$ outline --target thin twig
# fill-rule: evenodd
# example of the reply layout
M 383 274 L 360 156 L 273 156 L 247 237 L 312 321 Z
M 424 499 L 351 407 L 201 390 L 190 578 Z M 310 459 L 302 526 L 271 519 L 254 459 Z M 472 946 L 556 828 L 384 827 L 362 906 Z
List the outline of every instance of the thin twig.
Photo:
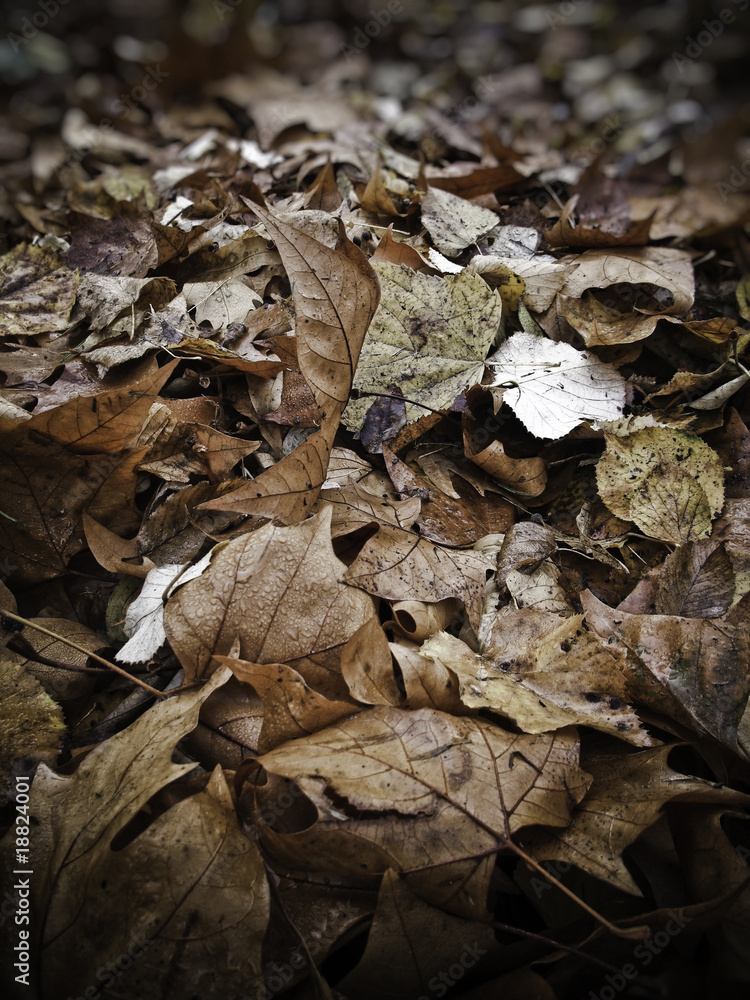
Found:
M 536 870 L 611 933 L 619 937 L 629 939 L 649 937 L 648 932 L 644 935 L 639 927 L 625 929 L 619 928 L 613 924 L 591 907 L 583 900 L 560 882 L 537 862 L 509 839 L 505 840 L 483 852 L 458 858 L 454 858 L 401 870 L 398 874 L 402 877 L 406 875 L 423 871 L 464 861 L 481 859 L 507 848 L 519 856 L 523 861 Z
M 123 669 L 66 637 L 59 635 L 28 619 L 3 609 L 0 613 L 3 617 L 9 618 L 65 644 L 75 649 L 139 686 L 154 696 L 161 699 L 168 696 L 164 693 L 140 680 Z

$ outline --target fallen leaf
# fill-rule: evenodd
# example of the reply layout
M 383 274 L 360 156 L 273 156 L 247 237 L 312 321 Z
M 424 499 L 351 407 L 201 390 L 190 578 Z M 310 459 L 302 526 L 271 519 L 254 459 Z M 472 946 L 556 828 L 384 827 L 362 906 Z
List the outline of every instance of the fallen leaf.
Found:
M 655 213 L 645 218 L 634 221 L 622 232 L 612 232 L 604 225 L 594 225 L 587 217 L 581 220 L 574 226 L 571 221 L 579 199 L 577 194 L 566 203 L 557 222 L 545 230 L 544 236 L 551 247 L 593 248 L 646 245 L 649 241 L 649 232 Z
M 572 614 L 573 609 L 564 590 L 560 584 L 560 569 L 552 562 L 547 560 L 531 572 L 508 571 L 505 582 L 509 593 L 515 606 L 563 615 Z
M 495 493 L 482 493 L 482 484 L 468 475 L 465 470 L 457 466 L 441 469 L 434 463 L 428 467 L 449 493 L 437 488 L 431 481 L 416 473 L 384 444 L 383 453 L 389 477 L 402 497 L 420 498 L 421 504 L 417 520 L 421 536 L 425 539 L 450 546 L 463 546 L 476 543 L 482 536 L 507 530 L 513 522 L 513 508 L 506 500 Z M 467 478 L 479 495 L 460 493 L 452 486 L 451 473 Z
M 285 664 L 277 663 L 262 664 L 250 662 L 229 656 L 215 656 L 219 662 L 229 666 L 236 678 L 254 688 L 263 700 L 264 711 L 262 728 L 258 740 L 257 748 L 259 753 L 265 753 L 286 742 L 318 731 L 342 718 L 355 714 L 360 707 L 348 701 L 332 701 L 310 688 L 298 672 Z
M 561 620 L 549 612 L 521 609 L 496 618 L 489 643 L 483 654 L 476 654 L 462 641 L 443 632 L 433 637 L 421 646 L 423 654 L 439 660 L 458 676 L 462 702 L 470 708 L 490 710 L 512 720 L 525 733 L 542 733 L 572 725 L 585 725 L 637 745 L 650 746 L 652 742 L 631 707 L 626 704 L 626 684 L 616 661 L 597 637 L 583 629 L 581 615 Z
M 405 400 L 407 422 L 423 415 L 422 403 L 433 409 L 448 409 L 462 391 L 482 380 L 484 360 L 498 329 L 501 316 L 501 300 L 478 277 L 463 274 L 440 277 L 420 274 L 405 266 L 385 263 L 374 265 L 381 287 L 382 299 L 364 342 L 353 388 L 370 393 L 392 393 L 395 385 Z M 366 397 L 350 402 L 344 413 L 343 422 L 349 430 L 360 430 L 372 401 Z
M 341 663 L 342 673 L 352 696 L 365 705 L 401 705 L 403 697 L 394 675 L 390 649 L 387 638 L 377 618 L 372 618 L 359 627 L 347 642 L 342 651 Z
M 95 459 L 73 454 L 61 446 L 25 431 L 31 421 L 27 421 L 12 435 L 5 435 L 0 450 L 0 511 L 0 553 L 8 562 L 8 566 L 20 580 L 35 581 L 50 579 L 64 572 L 70 558 L 86 546 L 81 524 L 82 512 L 117 464 L 117 460 L 109 456 L 99 456 Z
M 596 423 L 615 420 L 622 414 L 626 396 L 624 380 L 615 369 L 584 351 L 579 351 L 567 344 L 554 342 L 522 331 L 511 336 L 487 362 L 497 369 L 492 385 L 502 387 L 502 400 L 509 405 L 531 433 L 540 438 L 560 438 L 584 421 Z
M 380 300 L 378 278 L 361 250 L 348 240 L 341 223 L 335 250 L 256 206 L 254 210 L 260 216 L 276 243 L 294 291 L 298 358 L 300 369 L 322 411 L 343 409 L 348 399 L 365 334 Z
M 343 578 L 348 582 L 375 596 L 393 601 L 415 599 L 431 603 L 452 597 L 458 598 L 464 603 L 470 621 L 476 630 L 481 619 L 482 603 L 486 573 L 494 568 L 485 557 L 471 550 L 447 549 L 402 529 L 383 525 L 373 538 L 367 541 Z
M 508 733 L 482 719 L 458 718 L 427 709 L 412 712 L 377 706 L 315 734 L 283 745 L 258 759 L 265 771 L 296 783 L 318 813 L 314 825 L 285 833 L 268 826 L 261 827 L 261 843 L 279 863 L 296 869 L 372 875 L 429 864 L 439 866 L 406 878 L 411 889 L 424 899 L 459 916 L 482 917 L 492 865 L 485 859 L 460 861 L 486 851 L 529 824 L 567 825 L 572 805 L 583 797 L 590 781 L 577 765 L 578 744 L 572 729 L 549 736 L 528 736 Z M 274 799 L 260 795 L 261 806 L 269 807 Z M 387 811 L 388 823 L 377 822 L 382 811 Z
M 45 248 L 24 244 L 19 244 L 0 257 L 0 304 L 3 314 L 3 327 L 0 337 L 20 336 L 25 337 L 65 330 L 68 326 L 80 279 L 77 272 L 65 266 L 58 253 Z
M 597 466 L 597 483 L 600 495 L 608 507 L 617 517 L 635 522 L 641 530 L 650 536 L 679 544 L 708 536 L 711 532 L 711 522 L 720 515 L 724 500 L 723 469 L 718 455 L 697 435 L 663 426 L 652 425 L 631 430 L 626 426 L 605 432 L 607 448 Z
M 528 458 L 516 459 L 507 454 L 501 441 L 495 440 L 479 451 L 475 450 L 469 433 L 465 430 L 464 435 L 465 453 L 468 458 L 509 490 L 522 496 L 539 496 L 544 492 L 547 482 L 547 473 L 544 460 L 538 456 Z
M 99 454 L 120 451 L 136 440 L 146 416 L 160 389 L 170 377 L 178 363 L 174 361 L 162 368 L 154 368 L 138 381 L 125 388 L 103 393 L 93 398 L 73 399 L 63 405 L 34 416 L 25 429 L 34 431 L 78 454 Z
M 298 362 L 302 373 L 323 413 L 324 422 L 320 430 L 295 450 L 229 498 L 207 504 L 206 508 L 281 518 L 288 523 L 296 523 L 308 514 L 325 479 L 331 447 L 341 412 L 349 396 L 363 340 L 380 297 L 377 277 L 362 252 L 347 239 L 341 224 L 335 249 L 255 206 L 257 212 L 275 240 L 294 290 Z
M 330 539 L 330 512 L 326 511 L 298 525 L 285 528 L 268 525 L 217 547 L 207 570 L 199 578 L 179 588 L 166 605 L 165 624 L 168 640 L 183 666 L 187 678 L 193 680 L 210 673 L 213 654 L 227 655 L 236 637 L 240 638 L 240 658 L 257 663 L 285 663 L 297 670 L 312 688 L 334 699 L 347 693 L 339 668 L 340 649 L 357 627 L 372 616 L 374 603 L 371 597 L 341 582 L 345 567 L 334 555 Z
M 340 990 L 361 1000 L 408 1000 L 431 992 L 430 983 L 442 988 L 444 981 L 438 978 L 440 973 L 454 965 L 464 970 L 473 969 L 480 957 L 498 950 L 494 932 L 488 925 L 454 916 L 426 903 L 413 894 L 394 869 L 389 869 L 384 875 L 379 889 L 377 906 L 369 932 L 365 951 L 356 966 L 337 985 Z
M 247 314 L 263 303 L 262 297 L 238 277 L 216 282 L 197 282 L 184 285 L 182 291 L 188 306 L 195 307 L 195 320 L 196 324 L 210 323 L 213 330 L 219 330 L 235 322 L 242 322 Z
M 737 731 L 750 694 L 750 680 L 746 668 L 750 647 L 750 637 L 743 625 L 750 599 L 747 595 L 723 618 L 701 619 L 661 615 L 636 615 L 609 608 L 587 591 L 580 596 L 588 625 L 607 641 L 612 652 L 621 651 L 627 673 L 627 689 L 632 699 L 712 737 L 737 751 Z
M 138 955 L 138 961 L 124 967 L 117 988 L 147 998 L 162 996 L 167 988 L 181 992 L 197 986 L 206 997 L 223 997 L 230 981 L 245 989 L 260 981 L 261 941 L 268 920 L 269 892 L 259 850 L 241 833 L 224 776 L 217 768 L 204 791 L 181 801 L 118 850 L 115 840 L 155 793 L 194 768 L 192 764 L 172 764 L 171 758 L 176 742 L 196 725 L 200 703 L 230 675 L 224 667 L 204 688 L 157 705 L 124 731 L 91 750 L 72 777 L 58 776 L 41 764 L 34 780 L 29 809 L 34 821 L 36 875 L 31 893 L 33 946 L 39 958 L 38 992 L 51 1000 L 82 992 L 96 981 L 97 970 L 115 965 L 122 956 Z M 221 941 L 221 959 L 212 953 L 217 941 Z
M 421 219 L 434 244 L 440 252 L 449 256 L 457 256 L 467 247 L 498 224 L 498 216 L 493 212 L 474 204 L 470 201 L 435 187 L 431 187 L 421 200 Z
M 97 677 L 82 670 L 90 664 L 86 650 L 93 653 L 101 650 L 107 644 L 101 637 L 81 623 L 58 617 L 36 617 L 27 619 L 32 624 L 37 624 L 61 638 L 57 639 L 29 627 L 23 629 L 23 651 L 18 660 L 42 685 L 46 692 L 57 701 L 66 701 L 90 694 L 94 689 Z M 83 650 L 72 648 L 64 639 L 77 643 Z M 0 635 L 6 630 L 5 639 L 12 638 L 4 626 L 0 626 Z
M 622 851 L 636 840 L 657 818 L 664 804 L 675 799 L 709 803 L 742 804 L 746 796 L 708 781 L 672 770 L 666 762 L 671 746 L 649 748 L 629 755 L 590 755 L 585 758 L 585 767 L 593 778 L 593 783 L 583 800 L 575 810 L 572 823 L 562 831 L 536 831 L 522 837 L 522 842 L 536 860 L 566 861 L 625 892 L 642 895 L 622 859 Z
M 191 241 L 191 234 L 172 226 L 164 226 L 156 223 L 144 209 L 132 202 L 122 201 L 116 204 L 111 219 L 97 219 L 75 212 L 69 212 L 68 220 L 71 231 L 71 246 L 65 255 L 68 264 L 103 275 L 145 277 L 148 271 L 180 255 Z
M 0 800 L 4 804 L 16 791 L 11 779 L 13 765 L 21 759 L 35 763 L 42 762 L 52 767 L 57 758 L 66 725 L 61 708 L 45 690 L 29 669 L 21 664 L 18 656 L 3 650 L 0 659 L 0 771 Z
M 732 602 L 735 586 L 735 574 L 725 545 L 712 539 L 699 539 L 679 546 L 666 559 L 658 580 L 656 611 L 660 614 L 705 619 L 721 617 L 727 612 Z

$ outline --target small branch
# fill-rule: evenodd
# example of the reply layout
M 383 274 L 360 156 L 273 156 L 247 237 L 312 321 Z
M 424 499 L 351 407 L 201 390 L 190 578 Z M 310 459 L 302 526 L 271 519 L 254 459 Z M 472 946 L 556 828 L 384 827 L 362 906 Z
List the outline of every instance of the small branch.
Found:
M 528 865 L 533 868 L 591 916 L 607 930 L 618 937 L 640 940 L 651 936 L 647 927 L 620 928 L 613 924 L 591 907 L 583 900 L 561 883 L 537 862 L 510 840 L 505 845 L 515 853 Z
M 434 868 L 470 860 L 477 860 L 499 852 L 506 848 L 512 851 L 531 867 L 535 869 L 546 879 L 554 885 L 607 930 L 618 937 L 630 939 L 643 939 L 649 936 L 648 927 L 620 928 L 613 924 L 592 908 L 573 892 L 561 883 L 537 862 L 509 839 L 503 840 L 492 848 L 480 853 L 433 863 L 402 870 L 398 873 L 401 877 Z
M 9 618 L 33 629 L 55 640 L 63 643 L 73 648 L 144 689 L 152 695 L 160 699 L 166 697 L 167 695 L 130 674 L 122 668 L 108 661 L 102 657 L 71 640 L 55 633 L 34 622 L 6 610 L 1 610 L 0 616 Z

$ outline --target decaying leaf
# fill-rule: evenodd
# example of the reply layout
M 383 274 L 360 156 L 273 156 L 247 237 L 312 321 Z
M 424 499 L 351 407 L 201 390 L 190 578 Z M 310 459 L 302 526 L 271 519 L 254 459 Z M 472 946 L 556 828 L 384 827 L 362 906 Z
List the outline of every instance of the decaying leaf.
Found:
M 0 303 L 3 315 L 2 336 L 30 336 L 66 330 L 80 279 L 78 272 L 65 266 L 57 253 L 50 249 L 23 244 L 19 244 L 0 258 Z
M 610 650 L 623 654 L 627 671 L 627 689 L 632 698 L 655 710 L 671 716 L 737 750 L 737 731 L 750 694 L 750 676 L 747 670 L 750 642 L 746 626 L 746 617 L 750 599 L 747 595 L 727 614 L 720 618 L 703 619 L 661 615 L 636 615 L 609 608 L 586 591 L 581 598 L 588 625 L 608 642 Z
M 394 601 L 413 599 L 436 602 L 452 596 L 464 602 L 470 622 L 477 628 L 481 617 L 482 596 L 487 572 L 494 567 L 483 555 L 471 550 L 464 551 L 445 548 L 399 528 L 382 526 L 374 537 L 366 543 L 344 576 L 347 581 L 375 596 Z
M 264 707 L 263 724 L 258 743 L 258 752 L 264 753 L 285 742 L 313 733 L 342 718 L 356 713 L 359 707 L 346 701 L 332 701 L 310 688 L 298 672 L 285 664 L 277 663 L 264 664 L 252 663 L 229 656 L 216 656 L 217 661 L 228 665 L 237 679 L 251 685 L 263 699 Z
M 602 499 L 617 517 L 633 521 L 648 535 L 678 544 L 709 536 L 712 521 L 720 515 L 724 499 L 723 469 L 717 454 L 696 435 L 666 427 L 652 425 L 629 431 L 628 426 L 605 432 L 607 449 L 597 466 L 597 482 Z
M 640 727 L 639 719 L 627 703 L 625 680 L 605 646 L 582 626 L 582 616 L 571 616 L 563 621 L 547 611 L 519 610 L 497 618 L 488 649 L 482 655 L 473 653 L 464 642 L 441 632 L 422 645 L 424 654 L 440 661 L 456 674 L 460 682 L 462 702 L 469 707 L 489 709 L 511 719 L 522 731 L 532 733 L 547 732 L 570 725 L 586 725 L 642 746 L 651 744 L 651 739 Z
M 233 493 L 232 497 L 209 502 L 206 508 L 282 518 L 287 523 L 296 523 L 308 514 L 325 479 L 332 442 L 342 410 L 348 400 L 364 337 L 380 298 L 377 276 L 360 250 L 347 239 L 340 224 L 337 245 L 332 248 L 297 228 L 255 207 L 275 240 L 294 290 L 298 363 L 323 415 L 323 424 L 318 432 L 246 487 Z
M 572 804 L 583 797 L 590 780 L 577 766 L 578 744 L 572 729 L 545 736 L 513 735 L 483 720 L 456 717 L 424 708 L 414 712 L 376 706 L 315 734 L 278 747 L 258 760 L 267 772 L 296 782 L 317 813 L 314 825 L 290 832 L 263 827 L 260 840 L 279 862 L 300 869 L 371 875 L 439 862 L 453 862 L 408 877 L 409 886 L 422 898 L 456 914 L 474 918 L 483 914 L 490 871 L 486 861 L 453 861 L 484 852 L 528 824 L 567 825 Z M 375 816 L 387 809 L 390 821 L 382 824 Z M 260 802 L 267 807 L 273 802 L 273 791 Z
M 98 454 L 120 451 L 136 439 L 157 393 L 172 373 L 178 362 L 174 361 L 162 368 L 154 367 L 140 380 L 124 389 L 103 394 L 93 399 L 72 399 L 67 403 L 33 417 L 26 427 L 79 454 Z
M 421 274 L 404 265 L 386 263 L 374 265 L 381 287 L 382 298 L 363 345 L 353 388 L 370 393 L 397 391 L 405 400 L 407 421 L 415 420 L 426 412 L 417 404 L 422 403 L 433 409 L 448 409 L 463 390 L 481 381 L 484 361 L 499 327 L 502 306 L 500 298 L 479 277 L 462 274 L 439 277 Z M 365 397 L 349 402 L 343 417 L 344 425 L 351 430 L 361 429 L 372 399 Z
M 10 779 L 12 766 L 21 759 L 32 762 L 41 762 L 53 766 L 57 756 L 65 726 L 62 710 L 28 668 L 19 662 L 20 657 L 3 650 L 0 656 L 0 773 L 0 800 L 4 803 L 9 798 L 14 798 L 15 788 Z
M 430 993 L 430 983 L 443 985 L 438 974 L 452 965 L 471 968 L 479 958 L 498 950 L 493 930 L 486 924 L 465 920 L 431 906 L 413 894 L 395 870 L 389 869 L 383 876 L 378 895 L 378 903 L 368 937 L 366 950 L 357 965 L 337 986 L 361 1000 L 381 1000 L 386 989 L 390 998 L 402 1000 Z M 395 954 L 408 956 L 408 964 L 393 963 Z
M 622 851 L 653 823 L 665 803 L 676 798 L 709 803 L 742 804 L 746 797 L 727 788 L 717 787 L 711 782 L 675 771 L 666 763 L 671 747 L 655 747 L 624 756 L 604 754 L 586 757 L 584 765 L 593 778 L 591 788 L 574 812 L 573 822 L 563 831 L 538 831 L 521 839 L 537 860 L 566 861 L 626 892 L 640 895 L 640 891 L 622 860 Z
M 465 199 L 431 186 L 429 190 L 423 197 L 421 202 L 422 212 L 421 216 L 423 224 L 440 252 L 449 256 L 456 256 L 480 236 L 488 232 L 498 224 L 498 218 L 496 214 Z
M 28 421 L 14 434 L 5 435 L 0 448 L 0 508 L 4 516 L 0 517 L 0 553 L 14 576 L 27 581 L 50 579 L 62 573 L 71 557 L 85 546 L 81 522 L 82 512 L 117 464 L 117 459 L 101 455 L 95 460 L 72 453 L 61 446 L 26 432 Z
M 733 599 L 735 587 L 735 573 L 725 545 L 712 539 L 699 539 L 680 546 L 667 557 L 659 577 L 656 609 L 659 614 L 705 619 L 720 617 L 728 611 Z

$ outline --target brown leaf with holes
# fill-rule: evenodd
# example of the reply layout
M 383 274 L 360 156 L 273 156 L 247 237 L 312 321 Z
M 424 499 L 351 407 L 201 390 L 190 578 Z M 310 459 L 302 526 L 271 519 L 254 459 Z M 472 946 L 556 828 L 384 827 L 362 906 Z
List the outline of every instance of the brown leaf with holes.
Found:
M 432 863 L 440 866 L 407 877 L 407 884 L 419 897 L 459 915 L 478 918 L 484 915 L 492 860 L 454 861 L 478 855 L 530 824 L 566 826 L 574 805 L 589 788 L 589 778 L 578 766 L 578 742 L 573 729 L 539 737 L 510 733 L 482 719 L 460 718 L 425 708 L 414 712 L 388 707 L 374 707 L 310 736 L 285 744 L 258 759 L 266 772 L 295 782 L 315 808 L 314 821 L 292 831 L 261 825 L 261 842 L 277 862 L 295 869 L 358 875 L 383 873 L 389 866 L 401 870 Z M 267 809 L 274 803 L 273 785 L 265 796 L 259 788 L 259 804 Z M 387 821 L 381 821 L 382 810 L 387 810 Z
M 640 746 L 651 746 L 652 740 L 641 727 L 640 720 L 627 703 L 626 684 L 614 658 L 596 636 L 582 628 L 582 616 L 571 616 L 563 620 L 548 612 L 522 608 L 497 617 L 484 654 L 476 654 L 462 641 L 442 631 L 423 644 L 422 652 L 442 663 L 459 678 L 462 703 L 471 708 L 489 710 L 513 721 L 522 731 L 532 733 L 548 732 L 570 725 L 585 725 Z

